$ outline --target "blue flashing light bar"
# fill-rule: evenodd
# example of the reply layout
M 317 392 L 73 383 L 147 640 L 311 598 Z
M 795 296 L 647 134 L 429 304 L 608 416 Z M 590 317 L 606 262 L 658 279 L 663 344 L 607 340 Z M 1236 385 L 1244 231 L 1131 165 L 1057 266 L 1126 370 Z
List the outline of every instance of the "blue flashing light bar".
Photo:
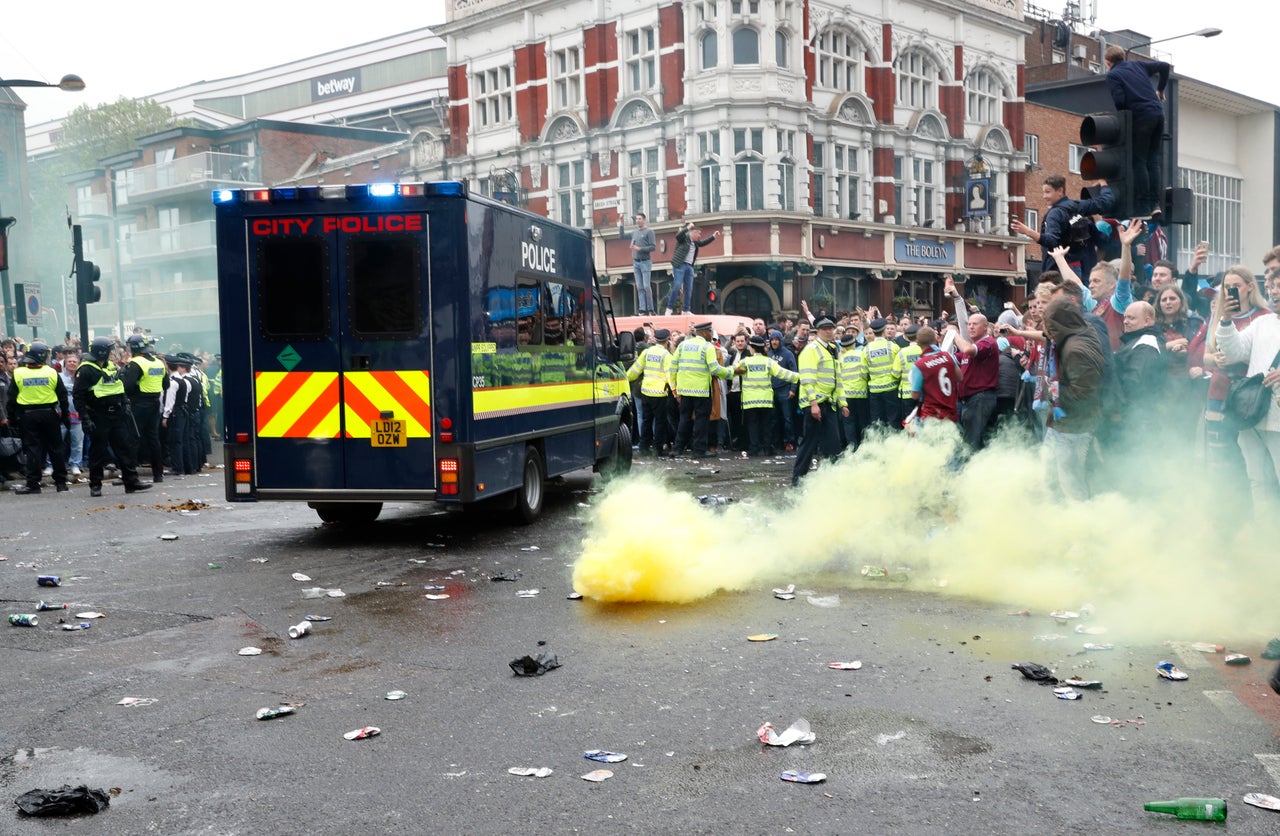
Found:
M 217 189 L 212 192 L 212 203 L 219 204 L 240 202 L 257 203 L 292 202 L 341 199 L 360 200 L 372 198 L 403 197 L 465 197 L 468 193 L 467 183 L 460 181 L 439 181 L 433 182 L 403 184 L 393 183 L 380 183 L 352 185 L 295 186 L 252 189 Z

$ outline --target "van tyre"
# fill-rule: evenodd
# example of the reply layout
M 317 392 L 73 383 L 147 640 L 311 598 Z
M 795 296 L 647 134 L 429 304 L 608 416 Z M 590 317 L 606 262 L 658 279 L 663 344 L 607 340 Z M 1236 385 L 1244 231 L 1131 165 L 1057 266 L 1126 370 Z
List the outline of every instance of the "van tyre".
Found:
M 526 448 L 522 474 L 522 482 L 516 493 L 514 517 L 518 523 L 527 525 L 536 521 L 541 513 L 544 499 L 546 472 L 541 455 L 537 449 L 531 446 Z
M 627 474 L 631 468 L 633 455 L 632 436 L 629 424 L 625 420 L 620 422 L 615 437 L 615 448 L 609 457 L 598 463 L 597 470 L 606 481 Z
M 382 503 L 309 503 L 323 522 L 342 524 L 365 524 L 374 522 L 378 517 L 382 508 Z

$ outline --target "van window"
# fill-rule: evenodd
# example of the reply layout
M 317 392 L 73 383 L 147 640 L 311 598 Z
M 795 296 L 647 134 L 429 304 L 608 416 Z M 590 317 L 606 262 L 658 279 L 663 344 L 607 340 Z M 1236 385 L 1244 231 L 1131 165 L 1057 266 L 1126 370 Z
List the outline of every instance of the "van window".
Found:
M 418 336 L 421 298 L 419 242 L 411 236 L 362 236 L 350 238 L 347 243 L 347 286 L 352 334 L 359 338 L 408 339 Z
M 260 327 L 264 338 L 271 340 L 318 340 L 327 338 L 329 331 L 329 299 L 330 273 L 327 241 L 321 237 L 265 237 L 258 240 L 257 259 L 257 283 L 260 305 Z

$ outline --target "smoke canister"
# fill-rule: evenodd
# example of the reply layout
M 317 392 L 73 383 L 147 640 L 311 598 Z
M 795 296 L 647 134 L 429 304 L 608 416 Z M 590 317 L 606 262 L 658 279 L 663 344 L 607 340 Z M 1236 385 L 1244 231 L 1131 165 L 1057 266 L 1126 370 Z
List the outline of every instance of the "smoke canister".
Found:
M 55 575 L 41 575 L 37 577 L 37 584 L 42 587 L 60 587 L 60 577 Z
M 305 620 L 293 626 L 288 629 L 288 634 L 291 639 L 297 639 L 309 634 L 311 627 L 311 623 Z
M 15 626 L 34 627 L 38 626 L 38 615 L 34 614 L 11 614 L 8 618 L 10 625 Z
M 67 603 L 59 604 L 40 601 L 36 606 L 37 611 L 49 611 L 64 610 L 68 608 Z

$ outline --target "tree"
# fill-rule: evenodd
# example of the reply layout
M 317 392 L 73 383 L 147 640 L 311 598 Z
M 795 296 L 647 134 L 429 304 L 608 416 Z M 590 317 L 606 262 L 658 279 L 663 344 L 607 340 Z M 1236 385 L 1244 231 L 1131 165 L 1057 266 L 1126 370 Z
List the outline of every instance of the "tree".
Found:
M 66 178 L 72 174 L 97 167 L 101 159 L 135 147 L 136 138 L 177 126 L 195 124 L 190 120 L 177 120 L 171 109 L 150 99 L 122 99 L 95 107 L 80 106 L 65 117 L 57 143 L 57 155 L 29 163 L 32 240 L 38 243 L 31 263 L 35 275 L 23 278 L 45 281 L 49 289 L 69 273 L 71 264 L 71 237 L 67 226 L 69 214 L 75 214 L 70 204 Z M 46 298 L 55 306 L 61 295 L 46 289 Z M 61 322 L 69 322 L 64 311 Z
M 131 149 L 139 137 L 179 125 L 194 124 L 191 120 L 176 120 L 172 110 L 149 99 L 130 99 L 122 97 L 111 103 L 91 108 L 85 104 L 75 109 L 64 119 L 57 146 L 60 156 L 66 160 L 70 171 L 80 171 L 95 167 L 100 159 Z

